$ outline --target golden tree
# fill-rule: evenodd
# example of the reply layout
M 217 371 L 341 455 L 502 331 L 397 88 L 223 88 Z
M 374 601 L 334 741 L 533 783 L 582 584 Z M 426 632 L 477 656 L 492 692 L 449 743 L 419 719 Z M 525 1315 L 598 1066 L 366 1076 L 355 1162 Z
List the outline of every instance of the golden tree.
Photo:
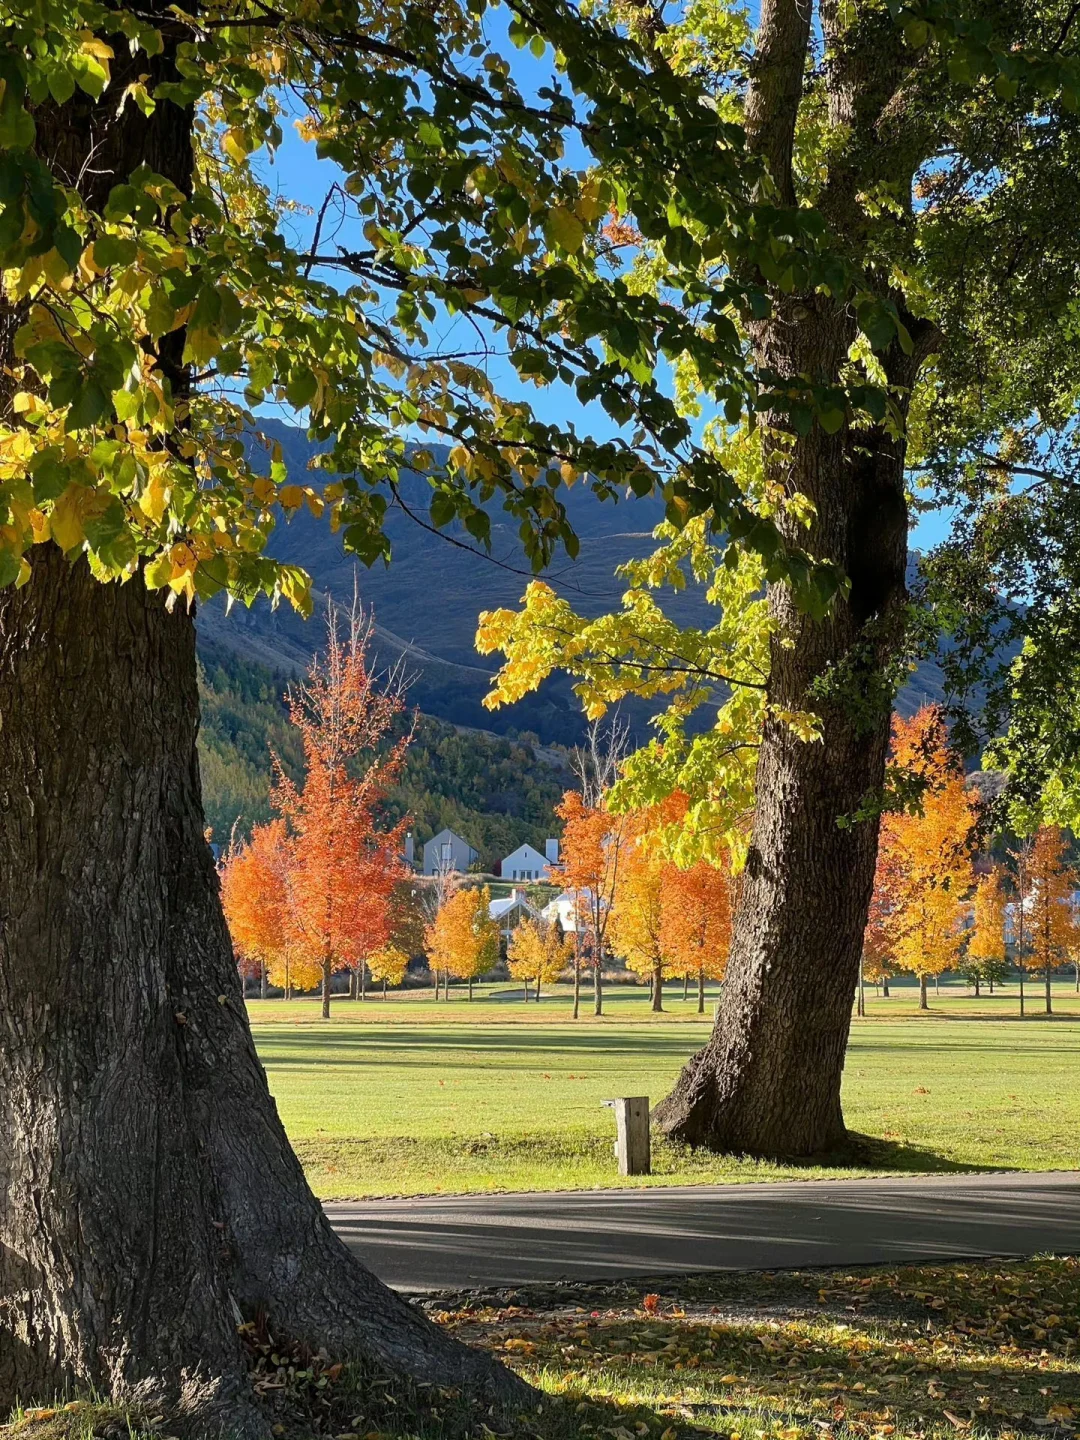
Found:
M 396 945 L 391 943 L 380 948 L 368 957 L 367 965 L 372 978 L 376 983 L 381 982 L 384 1001 L 387 997 L 387 984 L 402 985 L 409 963 L 409 956 Z
M 1076 886 L 1076 877 L 1068 862 L 1067 845 L 1060 827 L 1045 824 L 1036 831 L 1030 847 L 1029 874 L 1031 893 L 1028 920 L 1032 960 L 1044 975 L 1045 1012 L 1052 1014 L 1052 970 L 1067 962 L 1075 944 L 1075 923 L 1072 906 L 1072 893 Z
M 960 961 L 964 904 L 973 884 L 972 849 L 976 812 L 966 789 L 960 759 L 950 747 L 943 715 L 938 707 L 925 706 L 909 719 L 895 718 L 891 759 L 899 770 L 923 783 L 919 808 L 884 816 L 881 842 L 891 854 L 889 863 L 895 865 L 893 903 L 889 922 L 896 965 L 917 975 L 920 983 L 920 1009 L 928 1009 L 927 976 L 937 976 Z
M 978 996 L 983 979 L 989 979 L 992 986 L 995 975 L 999 977 L 1007 959 L 1006 929 L 1007 915 L 1007 896 L 1002 865 L 994 864 L 988 872 L 979 878 L 975 892 L 973 910 L 973 925 L 968 940 L 969 973 Z
M 472 1000 L 474 980 L 491 970 L 499 959 L 499 929 L 489 914 L 490 894 L 487 885 L 479 888 L 461 888 L 449 897 L 424 933 L 432 969 L 468 981 L 469 999 Z
M 667 879 L 675 867 L 659 856 L 655 848 L 648 844 L 650 821 L 647 814 L 631 817 L 620 879 L 611 914 L 612 946 L 631 970 L 651 983 L 652 1011 L 662 1012 L 662 987 L 665 976 L 671 973 L 672 951 L 667 938 L 662 897 Z
M 530 918 L 522 922 L 513 932 L 507 946 L 508 967 L 512 976 L 524 983 L 526 1001 L 528 1001 L 530 980 L 535 983 L 535 998 L 539 1001 L 541 983 L 554 983 L 572 961 L 573 953 L 557 924 Z

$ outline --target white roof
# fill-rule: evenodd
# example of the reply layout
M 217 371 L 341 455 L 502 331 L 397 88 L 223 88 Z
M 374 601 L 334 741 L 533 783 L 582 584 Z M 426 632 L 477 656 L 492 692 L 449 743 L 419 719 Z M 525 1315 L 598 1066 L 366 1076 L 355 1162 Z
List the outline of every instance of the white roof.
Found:
M 549 863 L 546 856 L 534 847 L 526 842 L 505 857 L 501 863 L 504 867 L 514 861 L 533 863 L 537 864 L 541 867 L 546 867 Z
M 493 919 L 501 918 L 511 912 L 514 908 L 519 907 L 527 911 L 531 914 L 535 914 L 534 909 L 524 897 L 516 895 L 499 898 L 489 901 L 489 916 Z

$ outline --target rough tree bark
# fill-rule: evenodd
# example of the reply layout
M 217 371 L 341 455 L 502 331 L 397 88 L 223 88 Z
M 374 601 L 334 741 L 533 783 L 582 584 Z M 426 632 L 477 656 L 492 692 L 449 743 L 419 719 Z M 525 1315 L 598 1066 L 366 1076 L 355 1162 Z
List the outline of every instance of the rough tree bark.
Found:
M 198 716 L 193 622 L 134 581 L 123 587 L 97 585 L 83 560 L 73 567 L 49 544 L 33 552 L 33 579 L 23 591 L 0 591 L 0 867 L 6 881 L 0 901 L 0 1194 L 0 1407 L 81 1384 L 171 1407 L 198 1432 L 259 1433 L 263 1424 L 247 1395 L 232 1303 L 249 1317 L 261 1309 L 282 1332 L 342 1354 L 363 1353 L 404 1374 L 514 1395 L 516 1383 L 484 1358 L 451 1341 L 375 1279 L 332 1233 L 285 1137 L 253 1046 L 203 826 L 196 747 Z
M 404 1377 L 472 1388 L 496 1400 L 519 1401 L 531 1392 L 490 1359 L 451 1340 L 375 1278 L 333 1234 L 288 1144 L 252 1042 L 204 828 L 196 747 L 198 720 L 194 620 L 134 579 L 124 586 L 97 584 L 83 559 L 71 566 L 52 543 L 34 547 L 27 587 L 0 591 L 0 1241 L 0 1411 L 80 1387 L 166 1409 L 191 1436 L 261 1437 L 268 1427 L 249 1390 L 236 1316 L 266 1315 L 272 1330 L 341 1356 L 363 1356 Z M 103 194 L 144 160 L 185 189 L 191 174 L 191 116 L 164 102 L 146 120 L 136 106 L 93 105 L 83 97 L 38 113 L 38 146 L 62 178 L 74 180 L 89 158 Z M 139 73 L 158 74 L 170 57 L 133 56 L 121 41 L 113 74 L 117 94 Z M 9 344 L 15 318 L 0 313 L 0 341 Z M 179 365 L 179 345 L 162 366 Z
M 768 699 L 781 710 L 814 709 L 822 720 L 822 743 L 804 743 L 775 720 L 765 724 L 757 775 L 757 808 L 716 1027 L 708 1045 L 694 1057 L 654 1115 L 664 1133 L 691 1144 L 757 1154 L 800 1155 L 824 1151 L 845 1140 L 840 1084 L 875 865 L 877 820 L 841 825 L 882 788 L 891 709 L 882 673 L 905 592 L 907 513 L 903 487 L 904 441 L 883 429 L 796 434 L 785 414 L 765 416 L 765 464 L 787 491 L 807 495 L 817 510 L 808 534 L 792 526 L 792 539 L 844 568 L 852 587 L 823 622 L 797 611 L 785 586 L 770 586 L 769 604 L 780 630 L 772 645 Z M 903 72 L 902 42 L 887 15 L 864 15 L 840 40 L 836 3 L 818 7 L 826 37 L 835 47 L 826 72 L 831 122 L 846 129 L 849 143 L 835 154 L 820 203 L 833 229 L 858 252 L 861 215 L 857 192 L 883 170 L 916 163 L 893 139 L 882 118 Z M 796 202 L 791 150 L 810 43 L 812 6 L 803 0 L 763 0 L 746 115 L 749 146 L 764 157 L 781 203 Z M 774 292 L 772 316 L 749 326 L 757 363 L 782 375 L 835 385 L 856 334 L 853 317 L 825 296 Z M 935 341 L 932 328 L 911 323 L 916 349 L 906 356 L 895 343 L 883 358 L 891 385 L 910 388 Z

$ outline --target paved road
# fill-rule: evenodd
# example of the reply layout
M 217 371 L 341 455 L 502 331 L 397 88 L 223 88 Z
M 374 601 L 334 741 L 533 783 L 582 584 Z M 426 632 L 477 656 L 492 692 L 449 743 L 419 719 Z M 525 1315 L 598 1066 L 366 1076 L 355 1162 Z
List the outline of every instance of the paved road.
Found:
M 410 1291 L 488 1287 L 567 1278 L 577 1280 L 673 1274 L 712 1269 L 769 1269 L 1080 1251 L 1080 1172 L 907 1178 L 458 1197 L 328 1204 L 326 1209 L 337 1231 L 388 1284 Z

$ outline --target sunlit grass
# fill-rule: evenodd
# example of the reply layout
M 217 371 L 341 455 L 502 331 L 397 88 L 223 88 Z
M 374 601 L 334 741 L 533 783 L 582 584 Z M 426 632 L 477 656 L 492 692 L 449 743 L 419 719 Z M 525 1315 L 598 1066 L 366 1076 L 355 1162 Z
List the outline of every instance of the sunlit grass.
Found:
M 651 1016 L 643 990 L 611 986 L 605 1017 L 570 1020 L 565 991 L 526 1006 L 506 987 L 489 987 L 471 1004 L 459 994 L 447 1002 L 415 997 L 337 1002 L 328 1025 L 310 1000 L 253 1002 L 250 1007 L 256 1041 L 287 1129 L 321 1197 L 594 1187 L 613 1184 L 672 1184 L 970 1169 L 1056 1169 L 1077 1167 L 1080 1129 L 1080 1002 L 1070 984 L 1061 983 L 1055 993 L 1056 1016 L 1015 1017 L 1016 991 L 975 1000 L 957 985 L 932 998 L 930 1014 L 918 1014 L 915 987 L 900 988 L 887 1000 L 871 997 L 867 1019 L 854 1021 L 844 1081 L 845 1112 L 850 1129 L 867 1138 L 827 1164 L 780 1165 L 655 1146 L 653 1176 L 620 1183 L 614 1173 L 611 1114 L 601 1103 L 614 1095 L 647 1094 L 654 1102 L 669 1090 L 685 1060 L 704 1042 L 710 1026 L 672 989 L 667 1015 Z

